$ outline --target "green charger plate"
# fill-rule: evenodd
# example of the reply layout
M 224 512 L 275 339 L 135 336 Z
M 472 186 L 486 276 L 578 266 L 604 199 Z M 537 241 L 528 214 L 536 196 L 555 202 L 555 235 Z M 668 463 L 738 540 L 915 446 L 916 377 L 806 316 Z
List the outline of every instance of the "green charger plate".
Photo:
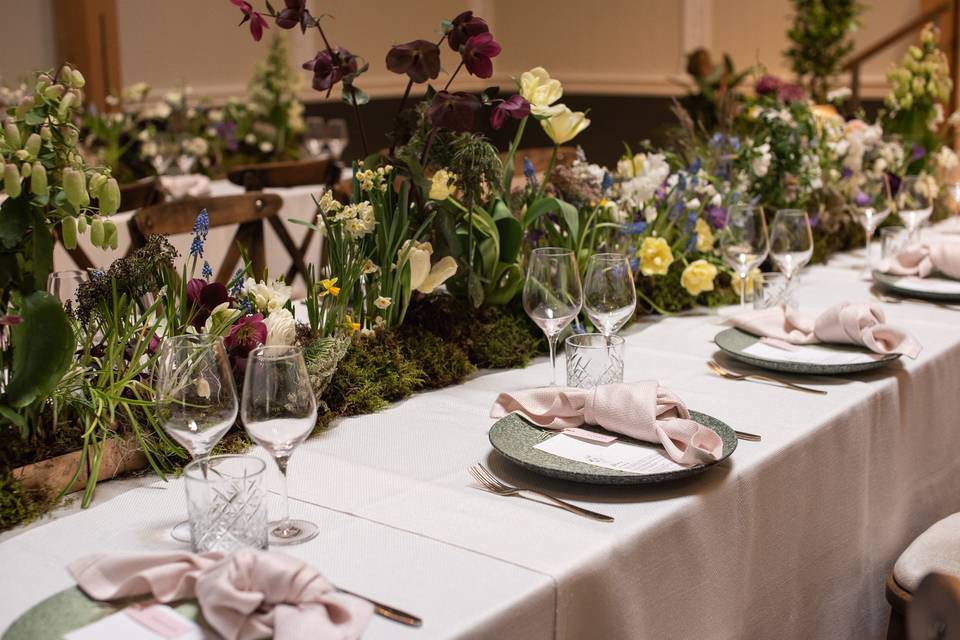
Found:
M 91 624 L 132 604 L 150 599 L 146 597 L 125 599 L 109 602 L 101 602 L 90 599 L 78 587 L 71 587 L 52 596 L 34 606 L 14 621 L 2 636 L 2 640 L 61 640 L 65 634 Z M 185 601 L 171 606 L 179 613 L 204 627 L 197 604 L 193 601 Z
M 897 282 L 903 277 L 885 273 L 875 270 L 873 273 L 873 280 L 884 289 L 888 291 L 904 297 L 910 297 L 941 302 L 960 302 L 960 293 L 953 293 L 933 291 L 926 291 L 900 286 Z M 952 282 L 957 282 L 940 276 L 939 278 L 929 278 L 932 280 L 948 280 Z
M 504 457 L 522 467 L 543 475 L 582 483 L 606 485 L 628 485 L 657 483 L 697 475 L 729 457 L 737 447 L 737 438 L 734 430 L 720 420 L 699 412 L 689 411 L 692 419 L 718 433 L 723 441 L 723 451 L 719 460 L 709 464 L 703 464 L 668 472 L 640 474 L 609 469 L 560 457 L 535 448 L 537 444 L 556 434 L 556 431 L 544 429 L 535 426 L 516 414 L 511 414 L 497 421 L 491 428 L 488 435 L 491 445 Z M 618 438 L 626 442 L 663 450 L 660 445 L 639 441 L 617 434 Z M 601 432 L 606 432 L 598 427 L 582 427 L 586 429 Z
M 861 372 L 880 368 L 900 358 L 900 354 L 889 354 L 879 359 L 867 362 L 848 364 L 830 364 L 795 362 L 763 359 L 743 352 L 747 348 L 759 341 L 758 337 L 736 328 L 729 328 L 717 334 L 714 339 L 715 344 L 728 355 L 735 359 L 760 368 L 793 374 L 808 375 L 841 375 Z M 849 351 L 863 353 L 869 353 L 867 349 L 853 345 L 829 345 L 829 348 L 839 351 Z

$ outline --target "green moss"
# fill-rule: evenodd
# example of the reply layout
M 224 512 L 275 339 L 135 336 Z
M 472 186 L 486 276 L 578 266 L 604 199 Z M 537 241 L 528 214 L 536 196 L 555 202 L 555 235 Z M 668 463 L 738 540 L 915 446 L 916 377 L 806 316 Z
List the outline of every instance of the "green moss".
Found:
M 657 313 L 657 308 L 670 313 L 676 313 L 701 305 L 711 307 L 734 303 L 739 298 L 732 288 L 730 274 L 721 270 L 714 283 L 714 290 L 694 296 L 690 295 L 681 284 L 681 278 L 685 266 L 682 261 L 675 261 L 665 276 L 639 276 L 637 280 L 639 313 Z
M 26 491 L 21 484 L 8 473 L 2 473 L 0 477 L 0 532 L 32 521 L 53 507 L 53 498 L 49 493 Z
M 457 384 L 476 369 L 461 347 L 417 326 L 405 325 L 397 331 L 396 336 L 399 341 L 403 354 L 419 368 L 422 374 L 421 388 L 440 388 Z

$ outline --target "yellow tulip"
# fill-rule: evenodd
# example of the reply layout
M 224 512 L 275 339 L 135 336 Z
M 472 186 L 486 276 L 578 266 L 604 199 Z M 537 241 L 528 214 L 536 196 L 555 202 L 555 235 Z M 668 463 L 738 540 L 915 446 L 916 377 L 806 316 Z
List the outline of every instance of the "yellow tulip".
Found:
M 672 252 L 668 243 L 662 238 L 647 237 L 644 240 L 637 254 L 640 260 L 640 270 L 642 274 L 647 276 L 656 275 L 666 275 L 670 266 L 674 260 Z
M 561 83 L 557 79 L 552 79 L 547 71 L 542 67 L 537 67 L 526 72 L 522 73 L 519 79 L 520 89 L 520 95 L 530 103 L 531 113 L 536 116 L 545 117 L 550 117 L 557 114 L 561 109 L 562 105 L 550 106 L 562 97 L 563 91 Z
M 564 105 L 559 105 L 560 109 L 556 114 L 540 122 L 543 129 L 556 145 L 561 145 L 571 140 L 590 125 L 590 121 L 583 112 L 574 112 Z
M 705 291 L 712 291 L 714 288 L 714 281 L 718 272 L 717 267 L 703 259 L 699 259 L 689 264 L 684 270 L 681 276 L 681 283 L 690 295 L 695 296 Z
M 697 236 L 697 242 L 696 249 L 701 252 L 708 252 L 713 248 L 715 240 L 712 229 L 708 223 L 703 218 L 698 218 L 696 224 L 695 229 Z
M 454 184 L 457 178 L 456 175 L 441 168 L 433 175 L 429 195 L 429 199 L 444 201 L 454 192 Z

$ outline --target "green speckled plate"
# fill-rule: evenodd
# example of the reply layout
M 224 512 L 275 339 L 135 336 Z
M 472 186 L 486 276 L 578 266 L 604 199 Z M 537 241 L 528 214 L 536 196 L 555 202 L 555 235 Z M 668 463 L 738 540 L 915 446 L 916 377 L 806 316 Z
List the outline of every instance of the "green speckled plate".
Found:
M 703 464 L 668 472 L 644 474 L 632 473 L 605 468 L 560 457 L 533 447 L 558 432 L 552 430 L 542 429 L 531 424 L 516 414 L 511 414 L 497 421 L 489 430 L 489 439 L 493 447 L 508 460 L 537 473 L 548 476 L 582 483 L 608 485 L 625 485 L 657 483 L 691 476 L 702 472 L 730 456 L 737 447 L 736 432 L 723 422 L 705 414 L 690 411 L 691 418 L 718 433 L 723 441 L 723 451 L 720 460 L 710 464 Z M 662 449 L 659 445 L 634 440 L 618 434 L 623 441 L 648 447 Z M 583 427 L 595 431 L 604 431 L 595 427 Z
M 944 302 L 953 302 L 960 303 L 960 293 L 956 293 L 939 291 L 927 291 L 909 287 L 900 286 L 898 283 L 902 276 L 898 276 L 874 270 L 873 274 L 873 278 L 875 282 L 888 291 L 901 296 Z M 940 276 L 929 279 L 935 281 L 940 280 L 952 282 L 957 282 Z
M 60 640 L 67 633 L 91 624 L 136 602 L 149 600 L 145 598 L 129 598 L 108 603 L 92 600 L 76 587 L 71 587 L 52 596 L 34 606 L 14 621 L 2 636 L 2 640 Z M 187 618 L 204 626 L 196 602 L 186 601 L 172 607 Z
M 804 375 L 841 375 L 861 372 L 880 368 L 900 358 L 900 354 L 889 354 L 879 359 L 861 363 L 839 364 L 830 364 L 793 362 L 764 359 L 742 352 L 747 348 L 756 343 L 760 338 L 736 328 L 729 328 L 717 334 L 714 340 L 717 346 L 732 358 L 761 368 L 788 373 Z M 869 352 L 864 348 L 851 345 L 828 345 L 833 349 L 841 351 Z

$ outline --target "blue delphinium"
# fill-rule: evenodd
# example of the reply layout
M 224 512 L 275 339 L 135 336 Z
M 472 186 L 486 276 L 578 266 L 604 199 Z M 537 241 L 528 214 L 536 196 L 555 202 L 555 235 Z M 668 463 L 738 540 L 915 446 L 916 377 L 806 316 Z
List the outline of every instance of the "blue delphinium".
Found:
M 622 230 L 624 233 L 636 235 L 644 233 L 648 227 L 648 224 L 644 221 L 640 220 L 622 226 Z

